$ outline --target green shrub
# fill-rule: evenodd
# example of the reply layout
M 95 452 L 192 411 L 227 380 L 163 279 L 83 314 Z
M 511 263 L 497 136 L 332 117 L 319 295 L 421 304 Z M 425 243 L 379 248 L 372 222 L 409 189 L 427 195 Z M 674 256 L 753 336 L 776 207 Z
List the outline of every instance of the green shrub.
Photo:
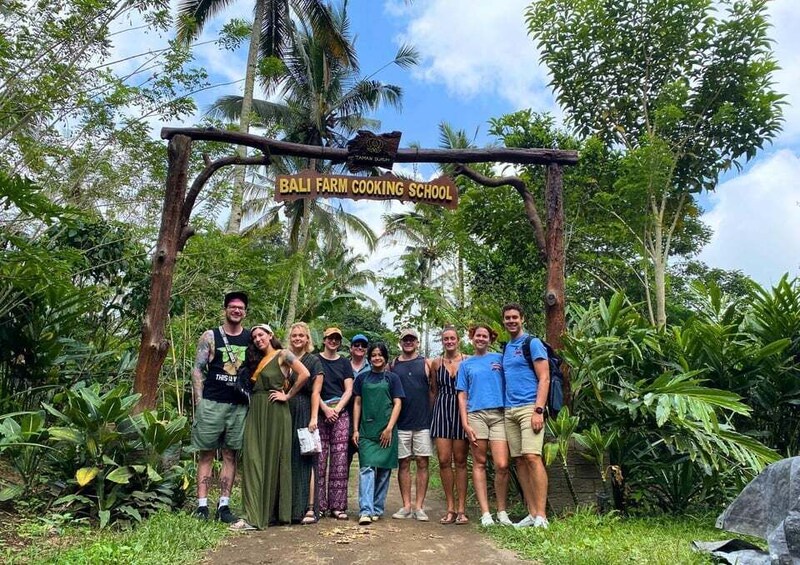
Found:
M 147 515 L 182 504 L 190 481 L 187 470 L 179 464 L 182 440 L 187 436 L 188 421 L 182 416 L 169 421 L 159 420 L 154 412 L 132 413 L 140 395 L 127 393 L 123 385 L 101 395 L 99 385 L 75 387 L 55 396 L 54 405 L 43 405 L 56 422 L 48 430 L 48 443 L 58 450 L 59 456 L 50 462 L 50 469 L 54 483 L 62 487 L 61 495 L 53 504 L 65 507 L 77 515 L 98 519 L 101 527 L 116 521 L 140 521 Z

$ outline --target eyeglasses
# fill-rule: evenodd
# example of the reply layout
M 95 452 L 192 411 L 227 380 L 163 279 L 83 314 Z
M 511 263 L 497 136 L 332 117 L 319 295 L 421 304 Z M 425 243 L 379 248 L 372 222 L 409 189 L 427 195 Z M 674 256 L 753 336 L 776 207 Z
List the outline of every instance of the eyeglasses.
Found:
M 326 340 L 336 342 L 341 342 L 342 339 L 341 336 L 332 335 L 325 338 Z
M 367 349 L 367 344 L 359 342 L 357 343 L 355 343 L 351 344 L 351 348 Z
M 245 307 L 237 306 L 228 306 L 227 308 L 228 310 L 237 311 L 245 311 L 246 309 Z

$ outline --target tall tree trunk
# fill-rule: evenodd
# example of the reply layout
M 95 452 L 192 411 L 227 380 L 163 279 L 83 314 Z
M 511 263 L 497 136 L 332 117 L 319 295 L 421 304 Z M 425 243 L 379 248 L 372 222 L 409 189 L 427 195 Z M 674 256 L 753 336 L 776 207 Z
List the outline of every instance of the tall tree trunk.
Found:
M 311 217 L 311 207 L 314 202 L 310 199 L 303 199 L 303 205 L 304 205 L 298 241 L 298 247 L 295 253 L 297 261 L 293 275 L 284 326 L 288 334 L 292 324 L 296 321 L 295 319 L 299 294 L 299 288 L 304 266 L 309 236 Z
M 563 346 L 562 336 L 566 333 L 565 306 L 565 256 L 564 233 L 564 214 L 562 166 L 553 164 L 547 167 L 545 194 L 546 217 L 546 249 L 547 283 L 545 294 L 546 339 L 557 350 Z
M 168 147 L 169 164 L 161 225 L 157 243 L 153 257 L 149 299 L 142 326 L 142 336 L 134 379 L 134 391 L 142 395 L 137 406 L 136 411 L 148 410 L 156 407 L 159 374 L 169 348 L 169 341 L 164 337 L 174 272 L 177 255 L 186 239 L 182 237 L 184 226 L 183 220 L 189 161 L 192 143 L 191 138 L 183 135 L 177 135 L 170 140 Z
M 240 133 L 248 133 L 250 124 L 260 41 L 263 22 L 265 15 L 265 0 L 256 0 L 254 19 L 249 47 L 239 128 Z M 240 232 L 242 217 L 243 195 L 246 179 L 246 166 L 240 166 L 235 170 L 231 202 L 231 210 L 226 230 L 227 234 Z M 247 155 L 247 147 L 241 144 L 237 149 L 237 154 L 244 159 Z

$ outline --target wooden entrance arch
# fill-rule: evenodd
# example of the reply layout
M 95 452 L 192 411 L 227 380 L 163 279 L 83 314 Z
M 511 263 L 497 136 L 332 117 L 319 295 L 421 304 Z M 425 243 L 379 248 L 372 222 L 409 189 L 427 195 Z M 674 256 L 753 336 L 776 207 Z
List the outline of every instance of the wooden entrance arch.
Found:
M 158 377 L 169 348 L 165 333 L 176 258 L 195 231 L 190 225 L 190 215 L 200 191 L 215 172 L 225 166 L 238 165 L 269 165 L 272 155 L 301 157 L 341 163 L 347 161 L 347 149 L 295 144 L 252 135 L 215 129 L 187 128 L 163 128 L 161 138 L 168 140 L 168 171 L 160 231 L 152 262 L 150 294 L 142 325 L 142 334 L 134 380 L 134 391 L 142 394 L 138 406 L 139 410 L 156 408 Z M 555 347 L 560 347 L 565 329 L 564 213 L 563 202 L 562 166 L 577 164 L 578 152 L 550 149 L 528 149 L 493 148 L 485 149 L 399 149 L 394 162 L 403 163 L 447 163 L 456 165 L 456 175 L 463 175 L 487 187 L 512 186 L 522 197 L 526 215 L 534 232 L 541 259 L 547 266 L 547 287 L 544 298 L 546 321 L 546 338 Z M 469 168 L 466 163 L 503 162 L 513 164 L 533 164 L 547 166 L 545 189 L 545 222 L 539 214 L 533 195 L 522 179 L 515 177 L 489 178 Z M 212 161 L 204 155 L 205 167 L 189 186 L 188 170 L 193 141 L 215 141 L 247 146 L 261 151 L 262 155 L 247 157 L 231 156 Z

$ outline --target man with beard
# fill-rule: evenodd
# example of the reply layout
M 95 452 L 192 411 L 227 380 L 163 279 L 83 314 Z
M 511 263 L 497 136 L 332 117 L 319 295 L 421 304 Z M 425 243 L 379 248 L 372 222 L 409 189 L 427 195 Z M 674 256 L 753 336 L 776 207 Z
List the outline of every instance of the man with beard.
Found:
M 245 352 L 250 340 L 250 331 L 242 327 L 248 304 L 247 293 L 236 291 L 227 293 L 224 297 L 224 321 L 221 326 L 204 332 L 198 343 L 192 378 L 195 412 L 192 430 L 192 446 L 198 450 L 197 486 L 198 506 L 195 514 L 199 519 L 208 520 L 209 514 L 207 494 L 212 477 L 212 467 L 216 449 L 220 449 L 223 462 L 219 480 L 220 486 L 220 497 L 215 518 L 224 523 L 234 523 L 238 519 L 229 508 L 230 495 L 236 472 L 236 452 L 242 448 L 244 422 L 248 407 L 248 400 L 237 388 L 237 369 L 245 362 Z

